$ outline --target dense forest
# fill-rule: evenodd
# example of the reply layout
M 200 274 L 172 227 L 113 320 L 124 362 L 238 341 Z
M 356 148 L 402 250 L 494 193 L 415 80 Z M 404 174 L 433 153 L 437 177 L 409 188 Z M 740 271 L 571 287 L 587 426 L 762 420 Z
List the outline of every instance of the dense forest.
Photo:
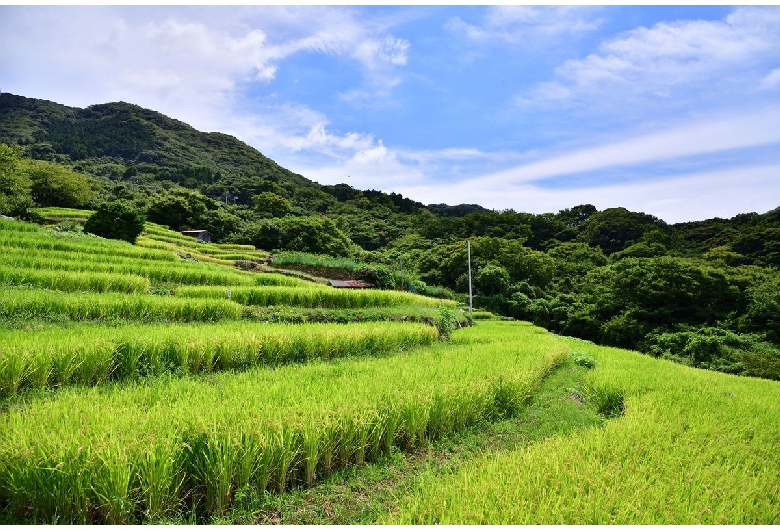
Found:
M 468 291 L 467 240 L 471 241 L 474 305 L 508 317 L 527 320 L 555 332 L 640 351 L 693 366 L 780 380 L 780 208 L 764 213 L 744 213 L 731 218 L 668 224 L 654 216 L 621 208 L 598 209 L 589 203 L 539 215 L 510 210 L 493 211 L 474 204 L 423 204 L 397 194 L 355 189 L 346 184 L 322 186 L 282 167 L 238 139 L 219 133 L 202 133 L 181 122 L 128 103 L 108 103 L 81 109 L 9 94 L 0 94 L 0 214 L 36 221 L 35 205 L 94 209 L 107 204 L 120 204 L 146 219 L 176 229 L 207 229 L 214 241 L 247 244 L 270 251 L 288 250 L 353 259 L 362 264 L 362 274 L 383 288 L 402 288 L 463 300 Z M 59 229 L 80 231 L 81 227 L 65 222 Z

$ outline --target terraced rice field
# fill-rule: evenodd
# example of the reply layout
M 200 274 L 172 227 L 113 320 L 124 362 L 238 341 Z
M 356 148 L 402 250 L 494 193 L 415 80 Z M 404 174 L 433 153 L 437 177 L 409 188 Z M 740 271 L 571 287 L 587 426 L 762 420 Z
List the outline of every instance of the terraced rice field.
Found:
M 389 404 L 364 381 L 361 398 L 377 410 L 358 421 L 345 412 L 357 406 L 351 374 L 364 368 L 359 358 L 402 363 L 392 369 L 411 384 L 410 353 L 435 343 L 440 332 L 431 325 L 398 322 L 292 325 L 263 323 L 251 318 L 250 306 L 320 307 L 323 302 L 345 308 L 379 305 L 437 307 L 441 302 L 401 293 L 337 291 L 283 275 L 246 272 L 225 265 L 233 258 L 261 258 L 263 253 L 238 245 L 203 245 L 158 226 L 148 225 L 145 244 L 135 245 L 78 234 L 45 230 L 31 224 L 1 221 L 0 246 L 5 259 L 0 266 L 0 321 L 5 329 L 0 337 L 0 443 L 7 449 L 0 458 L 0 511 L 13 518 L 43 522 L 149 522 L 183 509 L 223 512 L 236 487 L 282 490 L 298 480 L 311 484 L 316 474 L 357 463 L 389 449 L 402 437 L 411 445 L 418 438 L 398 419 L 386 419 L 399 429 L 379 437 L 378 409 Z M 53 422 L 46 428 L 29 414 L 36 407 Z M 371 451 L 362 444 L 369 420 L 374 422 Z M 80 420 L 76 424 L 51 414 L 52 407 Z M 45 212 L 50 216 L 79 219 L 78 212 Z M 216 469 L 211 457 L 231 460 L 226 469 Z M 50 430 L 56 423 L 72 428 L 70 435 Z M 126 400 L 132 416 L 125 415 L 114 400 Z M 227 481 L 226 492 L 214 483 L 214 472 Z M 128 422 L 109 427 L 105 420 L 122 416 Z M 150 398 L 147 393 L 154 388 L 169 395 Z M 110 396 L 102 409 L 96 395 Z M 321 383 L 340 379 L 335 390 Z M 143 407 L 132 401 L 145 394 Z M 79 394 L 83 403 L 68 402 Z M 92 433 L 78 442 L 73 437 Z M 161 424 L 147 423 L 155 416 Z
M 484 312 L 475 326 L 454 331 L 449 340 L 433 325 L 437 314 L 456 310 L 455 304 L 404 293 L 380 291 L 340 291 L 280 275 L 236 270 L 228 255 L 261 256 L 255 249 L 201 244 L 158 226 L 149 226 L 139 245 L 47 230 L 26 223 L 0 222 L 0 523 L 139 523 L 228 520 L 243 498 L 265 499 L 264 507 L 300 488 L 315 488 L 388 459 L 419 459 L 422 449 L 462 432 L 478 433 L 493 422 L 517 422 L 548 375 L 573 361 L 590 367 L 581 395 L 569 388 L 565 397 L 606 418 L 586 430 L 572 430 L 508 451 L 487 452 L 448 473 L 421 474 L 411 490 L 400 491 L 372 522 L 399 524 L 774 524 L 780 521 L 780 422 L 780 383 L 691 369 L 638 354 L 559 337 L 526 323 L 496 321 Z M 270 324 L 267 315 L 331 317 L 336 311 L 346 319 L 344 324 Z M 368 314 L 394 322 L 352 322 Z M 403 322 L 427 314 L 430 324 Z M 370 491 L 360 502 L 375 503 Z

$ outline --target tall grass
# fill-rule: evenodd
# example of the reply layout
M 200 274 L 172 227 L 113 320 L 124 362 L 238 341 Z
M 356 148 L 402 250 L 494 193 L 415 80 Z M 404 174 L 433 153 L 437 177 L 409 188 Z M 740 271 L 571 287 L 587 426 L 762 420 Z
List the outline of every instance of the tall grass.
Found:
M 120 387 L 108 386 L 91 389 L 66 389 L 52 398 L 12 406 L 0 419 L 0 501 L 14 517 L 50 522 L 149 522 L 183 509 L 218 514 L 229 508 L 236 492 L 282 491 L 292 486 L 312 484 L 336 470 L 375 459 L 395 447 L 410 450 L 424 442 L 478 422 L 513 413 L 529 399 L 543 376 L 564 359 L 569 346 L 549 334 L 537 334 L 530 327 L 500 328 L 485 324 L 485 329 L 464 329 L 458 343 L 442 344 L 399 356 L 280 367 L 274 371 L 255 369 L 239 374 L 217 374 L 206 380 L 163 378 Z
M 230 268 L 181 260 L 173 262 L 164 262 L 156 260 L 143 260 L 120 256 L 93 254 L 84 252 L 44 251 L 33 254 L 20 249 L 6 248 L 4 263 L 12 267 L 29 269 L 34 268 L 42 270 L 107 273 L 126 275 L 130 274 L 142 276 L 156 282 L 166 282 L 191 285 L 310 285 L 306 282 L 278 274 L 267 274 L 249 273 Z
M 303 265 L 322 268 L 333 268 L 351 270 L 356 269 L 359 265 L 355 260 L 346 258 L 335 258 L 330 256 L 288 251 L 275 254 L 273 258 L 273 266 L 296 265 Z
M 242 308 L 239 304 L 226 300 L 189 299 L 137 294 L 82 294 L 62 293 L 33 289 L 7 289 L 0 292 L 0 318 L 13 319 L 27 318 L 31 319 L 78 320 L 109 320 L 122 319 L 146 322 L 162 321 L 173 322 L 206 322 L 224 320 L 233 320 L 241 318 Z
M 30 286 L 61 291 L 121 292 L 126 293 L 139 293 L 146 292 L 150 286 L 149 279 L 137 275 L 127 274 L 84 272 L 67 272 L 34 268 L 25 268 L 11 267 L 0 265 L 0 285 L 21 286 Z
M 780 436 L 779 410 L 780 382 L 739 377 L 685 367 L 632 352 L 578 343 L 576 347 L 595 357 L 596 367 L 589 377 L 587 397 L 593 406 L 614 419 L 601 428 L 555 438 L 524 450 L 479 460 L 451 477 L 422 481 L 418 492 L 402 500 L 400 512 L 386 521 L 395 524 L 746 524 L 777 524 L 780 520 L 780 458 L 776 457 Z
M 232 287 L 229 293 L 230 299 L 245 305 L 269 306 L 282 305 L 306 307 L 341 308 L 389 307 L 393 306 L 414 305 L 424 307 L 438 307 L 443 301 L 405 292 L 376 290 L 372 289 L 356 290 L 337 289 L 330 287 L 303 287 L 268 286 L 263 288 L 249 287 Z M 180 297 L 217 299 L 228 297 L 228 289 L 215 287 L 183 286 L 175 289 L 175 294 Z M 455 307 L 455 302 L 443 302 L 450 307 Z
M 149 260 L 175 261 L 179 259 L 176 255 L 168 252 L 151 249 L 145 249 L 134 246 L 129 243 L 70 233 L 58 233 L 50 231 L 25 232 L 6 230 L 0 230 L 0 247 L 23 249 L 31 252 L 46 251 L 65 251 L 82 252 L 101 255 L 118 256 Z
M 387 323 L 290 325 L 230 322 L 226 323 L 173 327 L 165 325 L 132 325 L 113 327 L 80 326 L 75 328 L 29 332 L 25 331 L 6 332 L 0 339 L 0 399 L 25 390 L 79 384 L 95 385 L 108 381 L 128 380 L 152 374 L 171 373 L 180 375 L 230 370 L 245 370 L 255 365 L 273 366 L 287 363 L 329 359 L 353 355 L 376 355 L 393 350 L 402 350 L 433 343 L 437 337 L 436 329 L 422 324 Z
M 11 221 L 0 218 L 0 231 L 32 232 L 38 232 L 41 230 L 37 225 L 20 221 Z
M 46 219 L 54 220 L 77 219 L 88 219 L 95 211 L 91 210 L 57 207 L 43 207 L 39 208 L 34 208 L 31 210 Z

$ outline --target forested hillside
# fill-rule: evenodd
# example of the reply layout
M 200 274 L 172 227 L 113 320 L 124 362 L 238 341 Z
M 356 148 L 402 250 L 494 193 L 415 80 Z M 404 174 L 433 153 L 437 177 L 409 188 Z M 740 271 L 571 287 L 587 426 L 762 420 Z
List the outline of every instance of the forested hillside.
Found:
M 272 252 L 293 251 L 347 259 L 355 276 L 386 288 L 404 288 L 427 294 L 464 298 L 468 290 L 466 241 L 471 240 L 474 305 L 510 317 L 528 320 L 553 331 L 731 373 L 780 379 L 780 208 L 764 213 L 745 213 L 731 218 L 669 224 L 648 214 L 615 207 L 601 211 L 588 204 L 539 215 L 510 210 L 492 211 L 473 204 L 427 206 L 393 193 L 355 189 L 345 184 L 322 186 L 286 169 L 235 138 L 219 133 L 202 133 L 181 122 L 128 103 L 108 103 L 80 109 L 4 93 L 0 97 L 0 214 L 41 222 L 33 208 L 47 206 L 94 209 L 106 202 L 119 201 L 149 221 L 179 229 L 207 229 L 215 242 L 249 245 Z M 82 230 L 79 223 L 60 222 L 60 230 Z

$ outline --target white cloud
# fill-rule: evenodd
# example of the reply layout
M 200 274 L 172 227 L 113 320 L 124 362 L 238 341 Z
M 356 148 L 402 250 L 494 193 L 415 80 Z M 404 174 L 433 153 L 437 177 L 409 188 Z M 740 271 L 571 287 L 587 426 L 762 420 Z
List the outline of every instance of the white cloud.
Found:
M 596 30 L 603 21 L 592 16 L 593 9 L 574 6 L 494 6 L 487 10 L 481 25 L 470 24 L 458 17 L 454 17 L 448 21 L 445 27 L 456 34 L 461 34 L 470 41 L 482 43 L 503 43 L 520 44 L 529 46 L 544 45 L 550 40 L 564 35 L 573 35 Z
M 780 87 L 780 67 L 772 71 L 763 78 L 759 84 L 759 90 L 771 90 Z
M 597 52 L 582 59 L 568 60 L 555 70 L 558 81 L 542 84 L 520 98 L 521 102 L 538 103 L 551 100 L 558 101 L 563 96 L 604 100 L 605 105 L 617 108 L 616 101 L 623 97 L 646 96 L 665 98 L 689 95 L 680 91 L 696 88 L 701 92 L 712 93 L 739 91 L 741 85 L 744 91 L 751 87 L 752 69 L 766 62 L 780 60 L 780 9 L 773 7 L 743 7 L 737 9 L 722 21 L 688 20 L 658 23 L 651 28 L 640 27 L 623 33 L 601 44 Z
M 273 81 L 286 58 L 301 52 L 332 54 L 351 58 L 364 77 L 364 89 L 374 98 L 386 96 L 402 81 L 397 70 L 407 64 L 409 41 L 393 37 L 387 28 L 368 19 L 362 20 L 354 10 L 339 8 L 247 8 L 236 11 L 216 8 L 164 8 L 135 6 L 127 8 L 109 7 L 4 7 L 0 19 L 0 46 L 15 53 L 4 55 L 0 79 L 4 91 L 44 98 L 74 106 L 84 107 L 99 102 L 125 100 L 175 116 L 200 129 L 211 130 L 219 128 L 232 109 L 242 84 L 256 82 L 268 83 Z
M 770 107 L 747 113 L 728 115 L 669 128 L 662 131 L 636 136 L 629 139 L 610 142 L 552 156 L 479 178 L 483 185 L 498 186 L 602 169 L 650 163 L 685 157 L 771 144 L 780 142 L 780 109 Z
M 494 209 L 510 209 L 532 213 L 554 212 L 579 204 L 594 204 L 599 210 L 620 206 L 654 215 L 671 223 L 720 217 L 728 218 L 740 213 L 753 212 L 763 213 L 777 207 L 777 199 L 780 195 L 780 164 L 759 166 L 749 166 L 691 174 L 676 175 L 659 181 L 563 190 L 546 189 L 527 183 L 512 187 L 496 188 L 469 181 L 450 186 L 404 186 L 399 189 L 403 195 L 424 203 L 443 202 L 450 204 L 475 203 Z

